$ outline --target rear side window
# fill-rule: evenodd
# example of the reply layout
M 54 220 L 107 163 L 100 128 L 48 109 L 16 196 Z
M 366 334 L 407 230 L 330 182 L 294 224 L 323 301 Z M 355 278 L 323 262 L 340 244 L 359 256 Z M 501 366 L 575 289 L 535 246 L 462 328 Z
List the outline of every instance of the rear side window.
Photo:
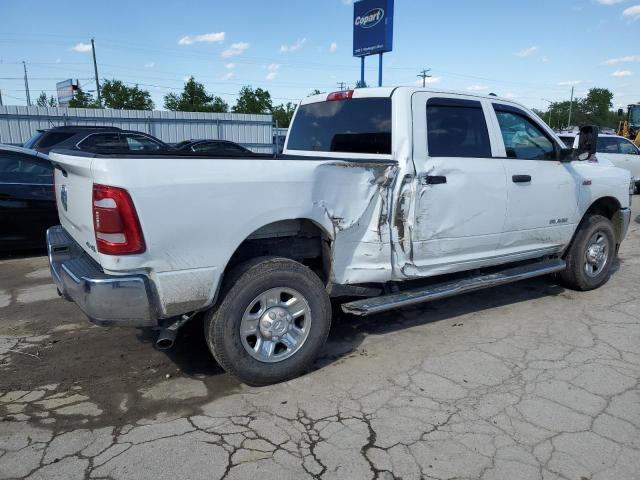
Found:
M 52 174 L 53 170 L 52 166 L 48 162 L 17 153 L 0 151 L 0 183 L 10 183 L 27 184 L 48 185 L 52 184 L 53 180 Z
M 120 141 L 120 137 L 118 133 L 103 133 L 99 134 L 94 134 L 90 135 L 77 145 L 83 150 L 90 151 L 122 151 L 123 147 Z
M 162 145 L 148 137 L 141 135 L 130 134 L 126 134 L 122 136 L 124 136 L 127 147 L 131 151 L 146 152 L 157 151 L 163 149 Z
M 297 112 L 291 128 L 288 144 L 288 149 L 309 151 L 378 154 L 391 154 L 391 98 L 361 98 L 343 100 L 319 102 L 300 106 Z
M 76 133 L 72 132 L 50 132 L 45 134 L 41 141 L 37 143 L 37 148 L 49 148 L 62 142 L 72 137 Z
M 484 114 L 480 102 L 475 101 L 439 98 L 432 98 L 427 103 L 427 133 L 428 149 L 430 157 L 460 157 L 487 158 L 492 156 L 488 130 Z

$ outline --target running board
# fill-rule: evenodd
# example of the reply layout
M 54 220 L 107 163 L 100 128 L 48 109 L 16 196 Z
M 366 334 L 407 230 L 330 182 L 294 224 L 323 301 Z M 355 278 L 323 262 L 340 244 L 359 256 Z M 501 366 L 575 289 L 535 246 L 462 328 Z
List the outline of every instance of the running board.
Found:
M 359 300 L 343 304 L 341 309 L 346 313 L 361 316 L 365 316 L 391 310 L 396 308 L 405 307 L 453 296 L 482 289 L 506 284 L 518 281 L 561 271 L 567 267 L 565 261 L 560 259 L 553 259 L 506 269 L 498 272 L 473 276 L 461 279 L 391 294 Z

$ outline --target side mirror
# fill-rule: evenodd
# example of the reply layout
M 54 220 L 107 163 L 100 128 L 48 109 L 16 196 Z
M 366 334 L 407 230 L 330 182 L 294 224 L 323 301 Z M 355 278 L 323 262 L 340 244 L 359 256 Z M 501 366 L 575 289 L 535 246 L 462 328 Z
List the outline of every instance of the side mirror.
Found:
M 578 148 L 575 153 L 579 160 L 588 160 L 596 153 L 597 149 L 598 131 L 598 127 L 594 126 L 584 126 L 580 128 Z
M 620 109 L 618 109 L 617 113 L 619 117 L 623 117 L 624 115 L 624 111 L 621 107 Z

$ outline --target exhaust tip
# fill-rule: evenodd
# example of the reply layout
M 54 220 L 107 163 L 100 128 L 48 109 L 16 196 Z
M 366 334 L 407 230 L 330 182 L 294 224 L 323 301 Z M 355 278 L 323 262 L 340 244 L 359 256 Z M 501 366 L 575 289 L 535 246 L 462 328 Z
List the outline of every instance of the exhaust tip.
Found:
M 162 350 L 167 350 L 173 347 L 175 340 L 176 334 L 175 330 L 164 329 L 160 333 L 157 339 L 155 344 L 157 349 Z

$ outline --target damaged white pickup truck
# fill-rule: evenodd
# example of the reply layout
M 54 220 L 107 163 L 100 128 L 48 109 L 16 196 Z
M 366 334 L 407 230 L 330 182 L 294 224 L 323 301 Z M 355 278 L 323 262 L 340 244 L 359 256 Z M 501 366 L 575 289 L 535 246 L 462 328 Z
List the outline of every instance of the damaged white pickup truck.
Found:
M 583 291 L 601 286 L 607 279 L 630 220 L 630 173 L 599 162 L 594 158 L 596 135 L 585 130 L 578 153 L 566 149 L 551 129 L 525 106 L 500 98 L 401 87 L 360 89 L 306 97 L 297 108 L 282 156 L 207 157 L 195 155 L 110 154 L 72 149 L 52 152 L 60 225 L 47 232 L 51 271 L 62 296 L 73 301 L 98 325 L 152 326 L 161 331 L 158 346 L 169 347 L 182 323 L 203 311 L 205 340 L 221 366 L 247 383 L 257 385 L 281 381 L 303 373 L 321 351 L 331 327 L 331 297 L 342 300 L 342 310 L 357 315 L 366 315 L 553 272 L 565 286 Z

